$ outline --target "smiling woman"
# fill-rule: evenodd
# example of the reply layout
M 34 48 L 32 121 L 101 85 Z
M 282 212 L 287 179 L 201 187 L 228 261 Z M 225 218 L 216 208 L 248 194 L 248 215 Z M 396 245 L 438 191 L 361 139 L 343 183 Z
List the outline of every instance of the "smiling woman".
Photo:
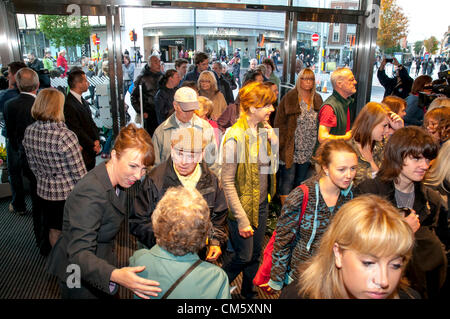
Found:
M 49 257 L 48 271 L 59 277 L 61 294 L 62 298 L 69 299 L 87 299 L 110 298 L 118 292 L 118 285 L 122 285 L 141 297 L 156 296 L 160 290 L 157 282 L 139 277 L 135 274 L 143 271 L 146 267 L 133 267 L 115 268 L 114 263 L 114 240 L 120 228 L 126 213 L 126 196 L 124 189 L 129 188 L 144 175 L 146 168 L 154 163 L 154 153 L 151 138 L 143 128 L 138 128 L 132 123 L 120 131 L 111 154 L 111 159 L 106 163 L 99 164 L 78 182 L 66 201 L 64 211 L 62 235 L 55 245 Z M 71 274 L 66 271 L 70 264 L 78 265 L 80 278 L 74 284 L 68 279 Z

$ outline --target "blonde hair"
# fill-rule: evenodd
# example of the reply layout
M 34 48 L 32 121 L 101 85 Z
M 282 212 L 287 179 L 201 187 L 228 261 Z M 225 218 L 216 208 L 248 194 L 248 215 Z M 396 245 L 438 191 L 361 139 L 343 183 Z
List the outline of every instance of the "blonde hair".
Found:
M 372 132 L 376 126 L 389 116 L 391 112 L 390 108 L 387 105 L 375 102 L 368 102 L 361 110 L 356 118 L 354 123 L 352 127 L 352 135 L 356 142 L 360 143 L 362 149 L 367 145 L 373 147 L 372 136 Z
M 305 101 L 308 105 L 308 110 L 309 108 L 314 106 L 314 100 L 316 89 L 315 75 L 313 71 L 312 70 L 308 68 L 303 68 L 298 74 L 296 85 L 296 88 L 298 93 L 298 97 L 299 101 L 302 99 L 300 91 L 304 91 L 303 90 L 300 85 L 302 76 L 305 75 L 312 77 L 314 83 L 312 88 L 310 92 L 311 96 L 310 101 Z
M 450 190 L 446 189 L 444 182 L 450 183 L 450 160 L 449 162 L 450 154 L 450 141 L 446 141 L 443 145 L 439 151 L 436 159 L 431 166 L 426 175 L 424 180 L 424 184 L 436 188 L 440 188 L 449 192 Z
M 200 116 L 200 110 L 203 109 L 203 114 L 206 114 L 206 117 L 209 118 L 213 110 L 213 103 L 209 98 L 202 96 L 198 96 L 199 108 L 199 109 L 194 110 L 194 113 L 198 116 Z
M 312 299 L 340 299 L 349 297 L 344 284 L 340 271 L 335 264 L 335 258 L 333 247 L 337 243 L 341 250 L 352 250 L 362 254 L 369 254 L 379 256 L 398 256 L 403 257 L 402 269 L 404 269 L 411 256 L 414 243 L 414 236 L 411 228 L 393 205 L 385 199 L 375 195 L 363 195 L 352 200 L 343 205 L 336 214 L 324 235 L 321 239 L 319 249 L 312 259 L 301 266 L 299 283 L 300 295 Z M 406 282 L 401 282 L 400 287 L 406 286 Z M 396 295 L 396 290 L 391 296 Z
M 197 83 L 199 90 L 203 90 L 201 88 L 200 81 L 204 79 L 209 80 L 211 86 L 210 90 L 214 92 L 218 91 L 218 87 L 216 79 L 212 71 L 204 71 L 200 73 Z
M 63 93 L 54 88 L 45 88 L 38 93 L 31 110 L 31 114 L 34 119 L 40 121 L 61 122 L 65 122 L 64 111 L 64 107 L 65 97 Z

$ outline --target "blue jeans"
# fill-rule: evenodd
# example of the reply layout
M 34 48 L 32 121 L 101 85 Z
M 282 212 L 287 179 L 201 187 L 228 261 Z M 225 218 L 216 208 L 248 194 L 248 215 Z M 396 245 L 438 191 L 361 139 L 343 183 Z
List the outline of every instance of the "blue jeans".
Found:
M 254 229 L 254 235 L 248 238 L 244 238 L 240 236 L 237 222 L 228 218 L 228 223 L 230 235 L 230 239 L 234 250 L 234 254 L 230 260 L 225 262 L 223 269 L 227 274 L 230 284 L 231 284 L 240 273 L 243 272 L 243 277 L 241 291 L 241 295 L 245 298 L 253 298 L 257 293 L 253 284 L 253 279 L 258 271 L 266 227 L 268 212 L 268 203 L 266 199 L 259 207 L 259 212 L 258 227 Z
M 291 167 L 288 170 L 285 165 L 279 165 L 279 191 L 278 189 L 280 195 L 288 195 L 294 188 L 298 186 L 307 178 L 307 174 L 311 164 L 310 162 L 305 162 L 307 163 L 299 164 L 293 163 Z

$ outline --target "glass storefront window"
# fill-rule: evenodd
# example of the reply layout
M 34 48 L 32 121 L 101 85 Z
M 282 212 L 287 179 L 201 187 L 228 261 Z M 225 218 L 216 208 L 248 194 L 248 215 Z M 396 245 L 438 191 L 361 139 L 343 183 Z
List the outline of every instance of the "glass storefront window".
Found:
M 293 2 L 293 6 L 307 7 L 320 8 L 325 8 L 329 9 L 332 8 L 337 9 L 358 10 L 360 4 L 360 0 L 294 0 Z

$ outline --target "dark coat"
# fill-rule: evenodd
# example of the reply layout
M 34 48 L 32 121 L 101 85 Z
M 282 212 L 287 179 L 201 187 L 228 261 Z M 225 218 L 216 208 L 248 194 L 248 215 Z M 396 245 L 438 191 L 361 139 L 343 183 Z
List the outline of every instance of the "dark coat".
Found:
M 427 274 L 433 272 L 438 274 L 438 278 L 436 278 L 435 286 L 442 286 L 445 279 L 445 274 L 447 265 L 447 261 L 443 245 L 435 233 L 439 216 L 441 201 L 438 192 L 426 187 L 417 181 L 414 186 L 415 198 L 413 208 L 419 216 L 421 227 L 415 232 L 415 245 L 409 271 L 407 271 L 407 277 L 411 281 L 412 287 L 422 294 L 435 295 L 437 291 L 427 291 Z M 358 186 L 359 193 L 370 193 L 384 197 L 396 207 L 395 191 L 394 182 L 383 182 L 378 176 L 374 179 L 368 179 L 362 182 Z
M 173 103 L 174 99 L 175 91 L 176 93 L 177 88 L 170 89 L 164 86 L 159 89 L 155 96 L 155 109 L 158 125 L 165 121 L 174 111 Z
M 163 73 L 159 72 L 155 73 L 150 70 L 148 64 L 146 64 L 134 82 L 134 87 L 130 97 L 132 106 L 139 115 L 141 113 L 140 108 L 140 94 L 139 85 L 142 85 L 143 108 L 143 112 L 148 114 L 148 117 L 146 121 L 146 128 L 151 136 L 158 125 L 155 108 L 155 96 L 158 91 L 159 87 L 159 83 L 162 77 L 163 77 Z
M 277 110 L 275 118 L 274 127 L 279 129 L 279 152 L 281 160 L 286 163 L 286 167 L 290 168 L 293 163 L 295 130 L 297 126 L 297 119 L 301 112 L 298 97 L 298 92 L 296 88 L 293 88 L 281 99 L 280 104 Z M 314 102 L 313 109 L 318 112 L 323 102 L 321 96 L 316 93 L 314 97 Z
M 80 296 L 80 290 L 86 290 L 86 295 L 81 294 L 85 298 L 93 298 L 92 294 L 97 295 L 113 294 L 116 292 L 110 290 L 110 279 L 112 271 L 116 268 L 115 264 L 114 245 L 115 238 L 125 217 L 126 211 L 126 192 L 121 190 L 118 197 L 115 189 L 112 185 L 106 169 L 105 163 L 103 162 L 90 171 L 78 182 L 66 201 L 64 211 L 62 234 L 50 253 L 47 266 L 47 270 L 52 274 L 58 276 L 61 281 L 65 283 L 68 276 L 71 275 L 72 271 L 67 272 L 67 266 L 71 264 L 79 265 L 81 273 L 81 288 L 77 289 L 67 289 L 75 295 Z
M 411 91 L 412 85 L 414 81 L 409 75 L 407 68 L 403 67 L 399 67 L 399 74 L 401 81 L 401 85 L 397 85 L 397 77 L 391 78 L 386 75 L 385 70 L 378 70 L 377 75 L 378 79 L 382 85 L 385 89 L 384 97 L 391 95 L 395 95 L 404 99 L 408 96 Z
M 35 98 L 28 94 L 22 93 L 17 96 L 9 100 L 5 104 L 4 115 L 7 137 L 8 138 L 12 148 L 17 151 L 19 150 L 19 145 L 21 147 L 24 136 L 25 130 L 27 126 L 31 124 L 35 121 L 31 115 L 31 109 L 34 102 Z
M 64 110 L 65 122 L 68 128 L 76 134 L 82 149 L 82 156 L 88 171 L 95 167 L 96 155 L 95 151 L 93 149 L 94 145 L 94 141 L 99 140 L 99 132 L 97 126 L 93 120 L 90 108 L 86 102 L 84 105 L 78 101 L 76 97 L 69 92 L 65 101 Z
M 218 79 L 218 87 L 219 89 L 222 93 L 223 94 L 227 104 L 228 105 L 232 103 L 234 103 L 234 98 L 232 90 L 230 84 L 224 77 L 225 76 L 220 76 Z
M 158 202 L 164 195 L 168 188 L 182 185 L 178 178 L 174 169 L 172 160 L 169 156 L 169 159 L 154 168 L 144 180 L 134 202 L 130 219 L 130 225 L 131 233 L 139 238 L 141 242 L 150 248 L 156 244 L 156 240 L 154 236 L 153 229 L 151 222 L 151 216 Z M 224 193 L 217 177 L 210 171 L 205 162 L 200 163 L 202 171 L 201 176 L 196 188 L 202 195 L 210 208 L 210 216 L 213 226 L 212 233 L 209 237 L 210 245 L 224 245 L 228 237 L 226 227 L 226 219 L 228 211 L 228 207 Z

